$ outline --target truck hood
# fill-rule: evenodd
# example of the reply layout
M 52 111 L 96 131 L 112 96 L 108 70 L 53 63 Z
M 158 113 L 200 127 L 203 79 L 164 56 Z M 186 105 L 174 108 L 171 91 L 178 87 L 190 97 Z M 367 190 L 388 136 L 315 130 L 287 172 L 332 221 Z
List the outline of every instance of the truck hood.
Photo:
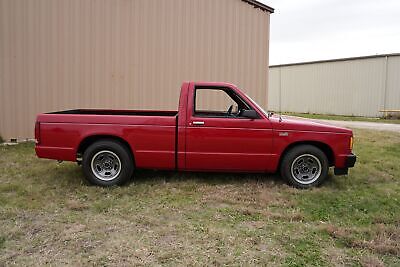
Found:
M 317 120 L 302 118 L 298 117 L 286 116 L 273 115 L 270 119 L 274 126 L 274 129 L 279 130 L 287 130 L 302 131 L 325 132 L 352 134 L 352 130 L 346 128 L 335 126 L 325 122 L 321 122 Z

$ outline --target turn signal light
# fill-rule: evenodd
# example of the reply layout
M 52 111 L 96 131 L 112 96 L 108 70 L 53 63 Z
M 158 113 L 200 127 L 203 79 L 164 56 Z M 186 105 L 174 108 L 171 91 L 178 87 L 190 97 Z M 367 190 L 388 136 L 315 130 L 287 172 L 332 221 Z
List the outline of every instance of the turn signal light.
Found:
M 352 152 L 353 148 L 354 140 L 353 135 L 350 139 L 350 149 Z

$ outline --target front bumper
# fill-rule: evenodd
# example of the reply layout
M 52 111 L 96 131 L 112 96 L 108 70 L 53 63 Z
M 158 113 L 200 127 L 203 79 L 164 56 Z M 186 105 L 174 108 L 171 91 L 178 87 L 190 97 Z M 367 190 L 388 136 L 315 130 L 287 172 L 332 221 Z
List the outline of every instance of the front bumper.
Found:
M 345 159 L 345 164 L 344 168 L 335 168 L 334 170 L 334 174 L 337 175 L 347 175 L 348 173 L 348 169 L 354 167 L 357 160 L 357 156 L 353 154 L 349 154 L 351 155 L 347 155 Z

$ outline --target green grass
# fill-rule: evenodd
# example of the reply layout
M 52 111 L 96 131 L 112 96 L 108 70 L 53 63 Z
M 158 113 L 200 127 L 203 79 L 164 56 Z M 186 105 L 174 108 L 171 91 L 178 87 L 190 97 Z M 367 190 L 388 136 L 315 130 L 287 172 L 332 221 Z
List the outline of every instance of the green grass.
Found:
M 137 172 L 134 181 L 125 186 L 105 189 L 88 185 L 83 178 L 81 169 L 73 163 L 59 164 L 53 161 L 37 159 L 30 143 L 13 146 L 0 146 L 0 261 L 6 265 L 197 265 L 251 265 L 316 266 L 350 265 L 359 266 L 400 265 L 400 134 L 359 130 L 355 130 L 356 141 L 355 150 L 359 157 L 359 161 L 348 177 L 330 177 L 323 186 L 310 190 L 298 190 L 285 185 L 277 175 L 186 173 L 143 171 Z
M 377 122 L 382 123 L 389 123 L 400 124 L 400 119 L 392 118 L 386 118 L 388 119 L 382 118 L 371 118 L 365 117 L 351 116 L 331 115 L 320 114 L 300 113 L 296 113 L 286 112 L 285 115 L 296 116 L 306 118 L 315 119 L 332 120 L 353 121 Z

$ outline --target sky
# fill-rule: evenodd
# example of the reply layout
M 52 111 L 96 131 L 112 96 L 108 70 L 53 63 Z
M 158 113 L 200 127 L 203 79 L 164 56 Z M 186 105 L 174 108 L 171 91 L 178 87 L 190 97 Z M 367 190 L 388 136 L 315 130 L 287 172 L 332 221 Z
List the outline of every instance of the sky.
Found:
M 270 60 L 270 65 L 339 58 L 391 53 L 400 53 L 400 0 L 300 0 L 260 0 L 275 9 L 275 13 L 271 15 Z

